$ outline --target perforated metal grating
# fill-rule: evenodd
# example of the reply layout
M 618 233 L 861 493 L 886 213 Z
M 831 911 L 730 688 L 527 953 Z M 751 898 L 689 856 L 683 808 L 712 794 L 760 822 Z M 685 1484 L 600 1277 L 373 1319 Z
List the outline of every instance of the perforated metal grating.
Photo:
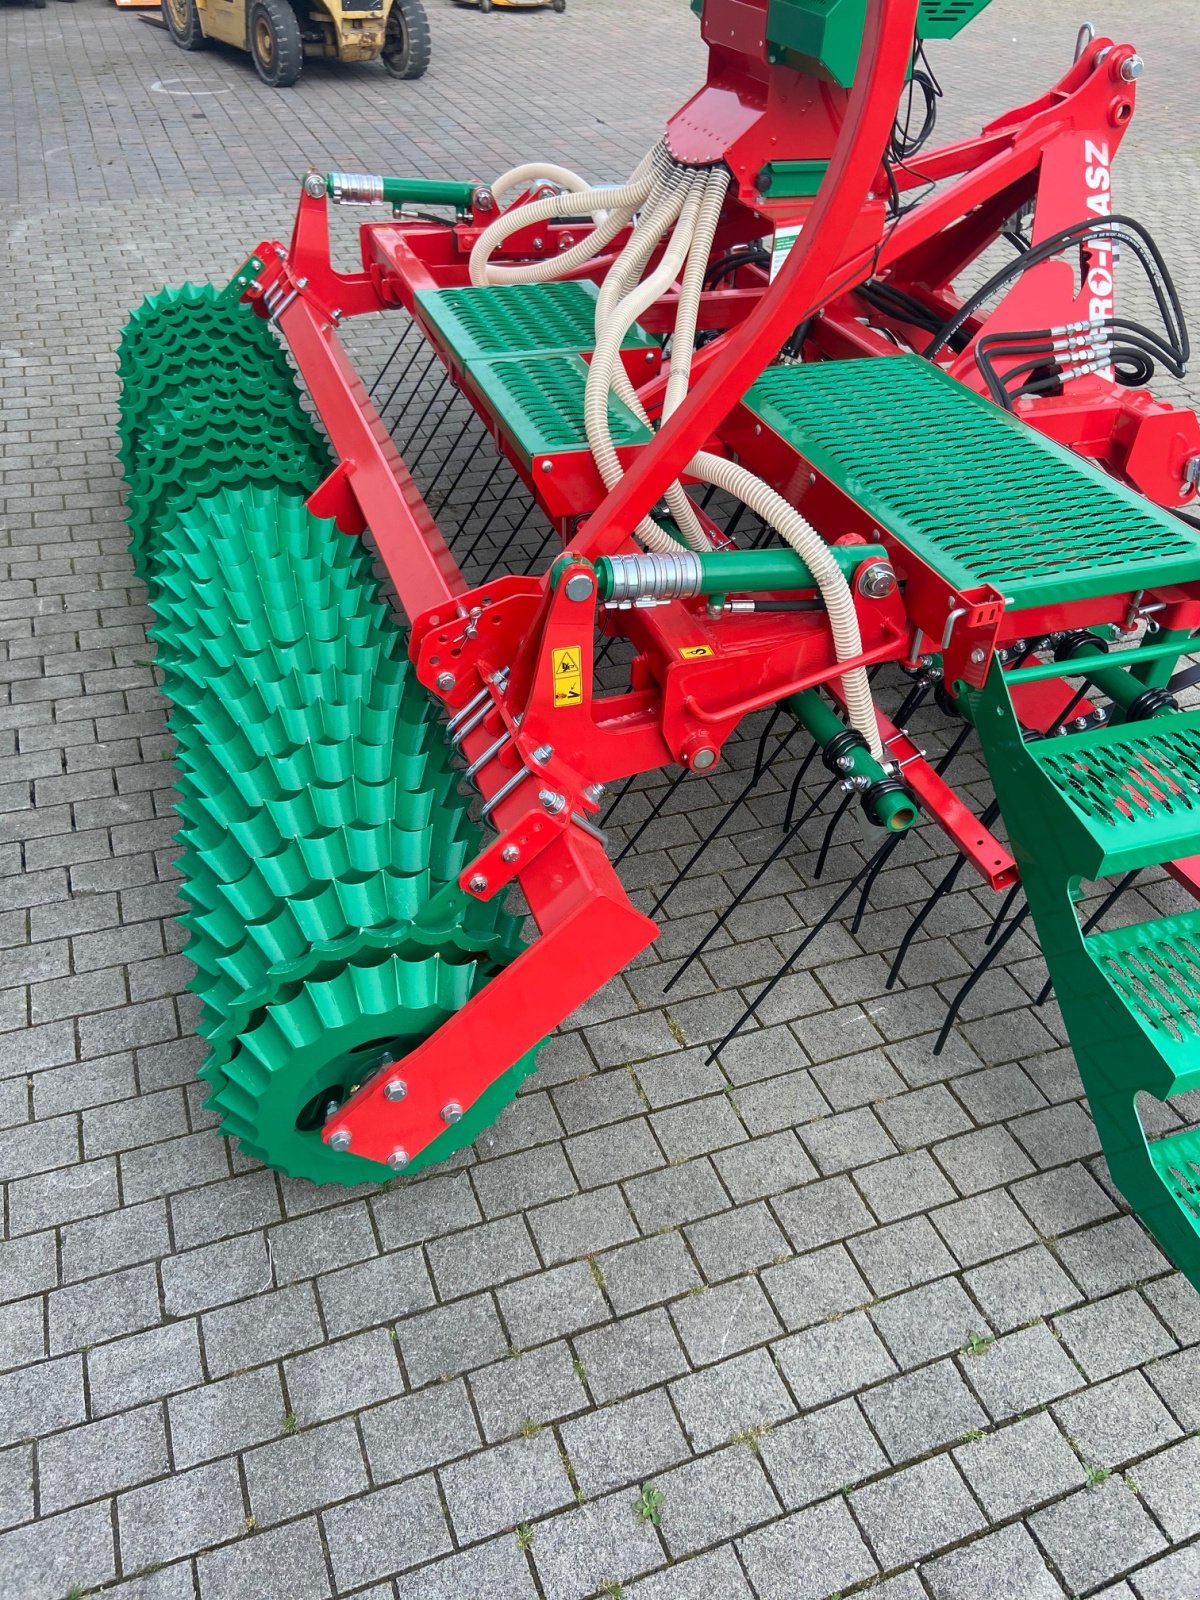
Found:
M 1136 851 L 1146 859 L 1168 860 L 1176 853 L 1191 854 L 1200 846 L 1200 712 L 1150 722 L 1095 730 L 1090 733 L 1041 742 L 1030 747 L 1030 754 L 1099 844 L 1110 862 L 1124 851 Z
M 990 581 L 1020 608 L 1132 591 L 1152 584 L 1200 579 L 1200 535 L 918 357 L 901 357 L 771 368 L 746 396 L 746 405 L 856 501 L 865 512 L 959 589 Z
M 487 406 L 528 463 L 538 456 L 560 454 L 588 449 L 583 410 L 588 367 L 582 356 L 550 353 L 528 361 L 515 358 L 473 361 L 468 368 L 469 378 L 487 402 Z M 648 441 L 651 434 L 618 398 L 609 396 L 609 423 L 614 444 L 619 447 Z
M 1133 1013 L 1173 1065 L 1200 1071 L 1200 910 L 1087 938 L 1087 949 L 1129 1011 Z
M 492 286 L 422 291 L 415 297 L 422 316 L 436 329 L 441 342 L 464 364 L 477 359 L 533 351 L 561 351 L 581 354 L 595 347 L 594 316 L 597 290 L 591 283 L 573 281 L 558 283 Z M 636 323 L 623 340 L 623 348 L 657 348 L 657 342 Z
M 1151 1143 L 1149 1147 L 1151 1158 L 1160 1175 L 1176 1199 L 1195 1225 L 1200 1226 L 1200 1129 L 1185 1129 L 1180 1132 Z

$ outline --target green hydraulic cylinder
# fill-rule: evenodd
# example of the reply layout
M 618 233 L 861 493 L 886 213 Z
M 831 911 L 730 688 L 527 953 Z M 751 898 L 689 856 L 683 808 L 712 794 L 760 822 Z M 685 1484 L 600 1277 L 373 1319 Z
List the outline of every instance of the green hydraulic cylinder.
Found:
M 333 172 L 317 180 L 335 203 L 348 204 L 388 204 L 396 208 L 406 205 L 431 206 L 450 206 L 460 213 L 469 212 L 477 184 L 472 182 L 416 178 L 403 178 L 357 173 Z
M 667 554 L 653 553 L 599 558 L 594 565 L 601 602 L 652 598 L 663 599 L 734 594 L 749 594 L 818 589 L 817 581 L 807 563 L 788 546 L 758 550 L 732 550 L 697 552 L 684 548 Z M 828 552 L 848 579 L 862 570 L 866 593 L 878 598 L 895 587 L 895 578 L 886 551 L 880 544 L 831 545 Z

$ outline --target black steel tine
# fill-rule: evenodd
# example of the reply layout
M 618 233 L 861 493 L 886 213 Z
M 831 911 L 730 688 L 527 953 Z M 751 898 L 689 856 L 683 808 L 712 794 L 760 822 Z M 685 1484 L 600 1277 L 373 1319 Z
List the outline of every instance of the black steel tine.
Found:
M 783 706 L 776 705 L 772 710 L 759 738 L 753 769 L 755 783 L 759 782 L 766 769 L 765 762 L 766 745 L 769 736 L 783 712 Z
M 634 784 L 639 774 L 634 772 L 625 781 L 615 796 L 609 803 L 605 815 L 605 826 L 612 825 L 613 815 Z
M 538 547 L 525 566 L 524 575 L 529 575 L 541 557 L 547 546 L 555 534 L 555 529 L 552 523 L 548 528 Z
M 410 321 L 396 343 L 368 392 L 368 397 L 373 399 L 378 388 L 404 343 L 414 328 L 414 324 Z
M 905 722 L 919 707 L 929 692 L 929 685 L 925 683 L 917 683 L 912 687 L 891 719 L 899 730 L 903 731 Z
M 788 799 L 783 826 L 785 832 L 790 831 L 795 808 L 803 781 L 817 752 L 818 746 L 814 741 L 803 759 L 793 780 Z
M 833 778 L 788 833 L 782 836 L 768 855 L 717 918 L 683 962 L 678 970 L 664 987 L 664 992 L 668 991 L 705 949 L 714 936 L 726 925 L 733 913 L 743 902 L 751 891 L 787 849 L 798 832 L 819 808 L 837 780 Z
M 598 653 L 596 665 L 598 665 L 607 661 L 613 647 L 623 636 L 617 633 L 611 633 L 607 637 L 605 642 Z
M 904 833 L 896 833 L 891 835 L 873 857 L 873 864 L 863 885 L 859 900 L 852 923 L 851 932 L 856 935 L 859 930 L 868 904 L 871 891 L 879 875 L 891 854 L 904 837 Z
M 814 880 L 819 881 L 823 873 L 835 830 L 854 798 L 856 791 L 852 789 L 845 794 L 832 813 L 823 839 L 814 873 Z
M 658 817 L 667 803 L 689 774 L 689 770 L 685 767 L 672 779 L 646 816 L 613 859 L 614 866 L 618 865 L 633 848 L 648 828 Z
M 701 510 L 706 510 L 708 505 L 716 491 L 716 484 L 709 484 L 706 488 L 700 500 L 699 505 Z
M 438 437 L 455 402 L 459 395 L 458 389 L 451 383 L 451 394 L 443 411 L 437 421 L 431 429 L 427 438 L 409 468 L 410 475 L 415 473 L 434 439 Z
M 935 1056 L 940 1054 L 948 1038 L 954 1022 L 965 999 L 1020 927 L 1030 910 L 1027 903 L 1022 906 L 1003 933 L 990 947 L 959 989 L 950 1005 L 933 1050 Z
M 769 524 L 760 520 L 760 526 L 751 543 L 751 549 L 760 549 L 771 538 L 774 531 Z
M 789 972 L 794 963 L 835 916 L 843 903 L 858 886 L 874 865 L 875 857 L 872 857 L 851 880 L 774 975 L 743 1011 L 732 1028 L 711 1051 L 706 1064 L 712 1063 L 723 1049 L 734 1039 L 746 1022 L 752 1016 Z M 893 841 L 889 838 L 875 855 L 889 848 Z
M 947 750 L 939 759 L 934 768 L 935 772 L 940 776 L 944 774 L 964 745 L 973 729 L 969 723 L 965 723 Z
M 745 502 L 740 502 L 724 532 L 727 539 L 732 539 L 740 521 L 748 508 Z
M 1011 886 L 1002 904 L 993 921 L 985 940 L 985 945 L 991 945 L 1007 918 L 1013 903 L 1021 890 L 1021 885 L 1019 881 Z
M 469 411 L 460 433 L 442 461 L 427 493 L 431 493 L 471 425 L 476 419 L 473 411 Z M 471 452 L 465 458 L 449 490 L 443 495 L 436 508 L 431 505 L 431 510 L 439 510 L 451 500 L 463 477 L 473 462 L 475 453 Z
M 888 976 L 886 987 L 890 990 L 894 987 L 913 939 L 938 901 L 949 893 L 966 863 L 966 857 L 960 854 L 926 900 L 912 921 L 901 942 Z M 980 823 L 988 828 L 999 812 L 998 805 L 993 801 L 980 816 Z
M 448 375 L 444 371 L 429 398 L 419 419 L 400 448 L 400 452 L 403 457 L 417 437 L 436 401 L 450 381 Z
M 1072 718 L 1074 712 L 1087 698 L 1090 686 L 1086 684 L 1068 703 L 1063 713 L 1051 724 L 1051 728 L 1062 727 Z
M 754 789 L 757 779 L 753 775 L 695 848 L 684 865 L 656 901 L 649 914 L 652 918 L 657 917 L 671 895 L 720 832 L 728 820 Z M 779 742 L 774 755 L 778 756 L 790 741 L 800 724 L 795 721 Z
M 423 343 L 419 342 L 384 404 L 380 409 L 379 414 L 383 418 L 412 367 L 421 353 L 426 347 Z M 430 358 L 414 386 L 414 390 L 419 387 L 437 359 L 436 351 Z
M 515 472 L 504 491 L 497 500 L 482 527 L 475 536 L 460 565 L 464 566 L 474 558 L 476 552 L 483 541 L 500 511 L 520 481 Z M 503 460 L 498 456 L 496 465 L 479 495 L 489 486 Z
M 507 536 L 498 547 L 495 555 L 479 582 L 484 583 L 488 582 L 500 565 L 517 536 L 536 508 L 536 501 L 530 500 L 524 512 L 517 522 L 510 530 Z
M 1113 890 L 1107 895 L 1100 905 L 1088 918 L 1084 923 L 1081 930 L 1083 936 L 1089 934 L 1140 874 L 1142 869 L 1134 869 L 1124 875 Z M 1040 1006 L 1048 999 L 1053 989 L 1053 981 L 1049 978 L 1033 1004 Z

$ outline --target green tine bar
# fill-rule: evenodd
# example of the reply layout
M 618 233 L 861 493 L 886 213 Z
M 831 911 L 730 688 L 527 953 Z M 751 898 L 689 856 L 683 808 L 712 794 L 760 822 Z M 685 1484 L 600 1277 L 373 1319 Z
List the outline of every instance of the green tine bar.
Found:
M 1029 682 L 1062 677 L 1086 677 L 1094 675 L 1090 657 L 1078 657 L 1072 660 L 1042 663 L 1005 672 L 1005 681 L 1009 683 Z M 1176 657 L 1185 652 L 1177 637 L 1166 642 L 1118 653 L 1105 657 L 1108 669 L 1136 666 L 1169 656 Z

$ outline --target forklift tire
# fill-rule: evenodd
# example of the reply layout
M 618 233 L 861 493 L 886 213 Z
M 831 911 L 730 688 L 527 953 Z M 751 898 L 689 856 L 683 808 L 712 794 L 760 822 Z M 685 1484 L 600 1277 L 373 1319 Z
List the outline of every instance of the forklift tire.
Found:
M 552 0 L 552 10 L 557 13 L 563 13 L 566 9 L 566 0 Z
M 303 65 L 303 45 L 297 16 L 286 0 L 254 0 L 249 12 L 248 27 L 249 50 L 260 78 L 270 87 L 289 87 L 299 78 Z
M 487 13 L 493 11 L 493 0 L 479 0 L 479 9 L 481 13 Z
M 202 50 L 206 44 L 197 7 L 196 0 L 162 0 L 161 10 L 166 27 L 177 46 L 188 51 Z
M 393 0 L 387 19 L 382 61 L 387 71 L 394 77 L 411 80 L 419 78 L 424 74 L 429 64 L 431 51 L 431 36 L 428 20 L 421 0 Z

